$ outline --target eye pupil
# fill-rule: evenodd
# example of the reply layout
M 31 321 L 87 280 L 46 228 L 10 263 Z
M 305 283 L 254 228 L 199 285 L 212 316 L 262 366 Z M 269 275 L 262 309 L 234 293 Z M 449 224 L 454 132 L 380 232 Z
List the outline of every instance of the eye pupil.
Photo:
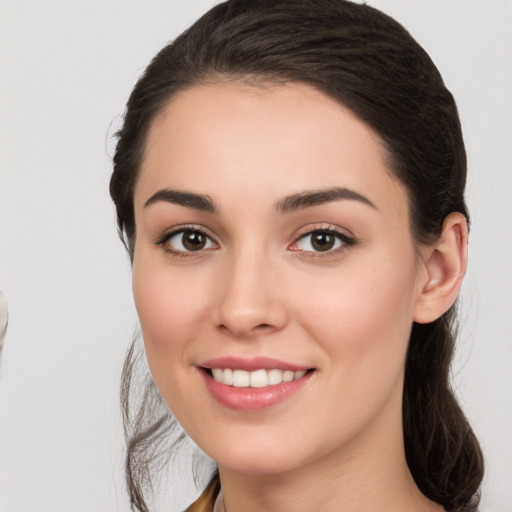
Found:
M 316 232 L 312 234 L 311 243 L 314 249 L 318 251 L 326 251 L 332 249 L 335 243 L 335 236 L 329 233 L 325 232 Z
M 194 251 L 200 250 L 204 248 L 206 243 L 206 237 L 202 233 L 195 231 L 187 231 L 183 233 L 182 240 L 183 245 L 187 250 Z

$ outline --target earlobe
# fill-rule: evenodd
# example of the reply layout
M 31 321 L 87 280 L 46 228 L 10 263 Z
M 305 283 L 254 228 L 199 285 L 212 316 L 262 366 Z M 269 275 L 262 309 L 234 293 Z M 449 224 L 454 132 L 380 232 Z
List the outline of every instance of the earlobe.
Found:
M 422 252 L 422 264 L 426 272 L 423 273 L 423 280 L 419 284 L 419 291 L 414 312 L 414 321 L 418 323 L 428 323 L 437 319 L 451 307 L 457 298 L 467 266 L 467 246 L 468 230 L 466 218 L 460 213 L 454 212 L 446 217 L 441 235 L 435 244 L 424 248 Z

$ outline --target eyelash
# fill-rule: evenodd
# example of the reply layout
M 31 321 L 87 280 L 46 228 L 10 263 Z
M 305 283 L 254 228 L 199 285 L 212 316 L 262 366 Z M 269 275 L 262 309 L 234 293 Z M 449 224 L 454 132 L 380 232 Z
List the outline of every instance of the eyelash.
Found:
M 197 256 L 197 253 L 204 253 L 205 250 L 211 249 L 211 247 L 201 249 L 197 251 L 186 251 L 171 248 L 168 243 L 173 237 L 180 234 L 184 235 L 186 233 L 196 233 L 203 236 L 217 247 L 218 245 L 211 236 L 207 234 L 203 228 L 193 225 L 182 225 L 168 232 L 163 233 L 155 243 L 155 245 L 160 246 L 165 250 L 165 252 L 175 257 L 190 257 Z
M 336 255 L 354 246 L 357 242 L 355 238 L 344 233 L 335 228 L 328 226 L 318 226 L 311 229 L 299 236 L 291 246 L 295 245 L 301 241 L 316 234 L 330 235 L 334 237 L 336 242 L 340 243 L 339 247 L 332 248 L 325 251 L 312 251 L 297 249 L 290 249 L 299 252 L 311 258 L 323 258 Z M 309 245 L 312 245 L 311 241 Z
M 289 246 L 289 250 L 295 252 L 299 252 L 309 257 L 316 258 L 328 257 L 346 250 L 353 246 L 357 243 L 356 239 L 332 227 L 322 226 L 318 226 L 302 234 Z M 193 257 L 210 250 L 218 248 L 219 244 L 213 240 L 213 238 L 205 232 L 204 228 L 193 225 L 183 225 L 161 235 L 155 243 L 155 245 L 162 247 L 167 253 L 174 257 Z M 171 248 L 168 243 L 171 239 L 177 235 L 183 235 L 186 233 L 196 233 L 205 237 L 214 247 L 210 247 L 202 248 L 196 251 L 190 251 Z M 325 234 L 333 236 L 340 245 L 337 247 L 323 251 L 296 249 L 290 248 L 302 241 L 315 234 Z

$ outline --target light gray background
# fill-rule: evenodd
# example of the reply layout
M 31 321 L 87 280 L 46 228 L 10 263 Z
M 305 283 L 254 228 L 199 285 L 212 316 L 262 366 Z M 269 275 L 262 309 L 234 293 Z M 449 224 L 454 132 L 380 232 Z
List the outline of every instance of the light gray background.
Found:
M 111 167 L 112 139 L 131 88 L 152 55 L 214 3 L 210 0 L 85 0 L 4 0 L 0 4 L 0 286 L 9 301 L 10 321 L 0 373 L 0 510 L 7 512 L 86 512 L 127 511 L 122 472 L 122 440 L 118 404 L 118 386 L 123 354 L 137 321 L 130 294 L 130 268 L 114 228 L 114 217 L 107 190 Z M 512 2 L 508 0 L 375 0 L 368 2 L 400 20 L 426 48 L 442 72 L 459 105 L 469 155 L 468 197 L 473 220 L 470 242 L 470 265 L 463 292 L 463 326 L 454 372 L 455 387 L 485 451 L 487 466 L 482 512 L 512 512 L 512 208 Z M 196 492 L 186 477 L 175 480 L 179 496 L 167 510 L 182 510 Z

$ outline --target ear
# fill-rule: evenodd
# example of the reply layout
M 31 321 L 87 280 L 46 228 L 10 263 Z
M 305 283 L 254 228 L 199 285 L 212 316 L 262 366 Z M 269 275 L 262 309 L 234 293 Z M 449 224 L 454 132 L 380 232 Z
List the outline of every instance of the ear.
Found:
M 466 218 L 461 213 L 453 212 L 444 221 L 442 233 L 436 243 L 430 246 L 420 248 L 421 264 L 425 270 L 421 274 L 417 298 L 414 311 L 414 321 L 418 323 L 429 323 L 437 319 L 451 307 L 457 298 L 467 266 L 467 251 L 468 229 Z

